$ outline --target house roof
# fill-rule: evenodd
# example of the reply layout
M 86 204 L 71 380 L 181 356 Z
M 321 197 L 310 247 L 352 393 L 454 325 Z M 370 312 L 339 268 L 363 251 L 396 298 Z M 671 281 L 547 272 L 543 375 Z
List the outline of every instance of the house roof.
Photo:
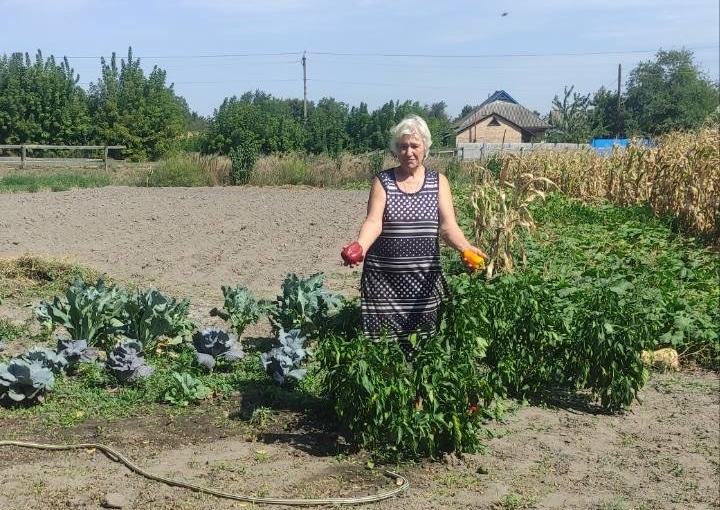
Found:
M 549 129 L 551 126 L 533 112 L 519 104 L 503 90 L 497 91 L 484 102 L 469 114 L 464 117 L 456 124 L 455 131 L 458 132 L 462 131 L 468 127 L 494 115 L 501 117 L 521 128 L 530 132 Z
M 511 97 L 507 92 L 503 90 L 496 91 L 478 106 L 481 107 L 487 104 L 497 101 L 503 101 L 511 103 L 518 104 L 518 102 Z

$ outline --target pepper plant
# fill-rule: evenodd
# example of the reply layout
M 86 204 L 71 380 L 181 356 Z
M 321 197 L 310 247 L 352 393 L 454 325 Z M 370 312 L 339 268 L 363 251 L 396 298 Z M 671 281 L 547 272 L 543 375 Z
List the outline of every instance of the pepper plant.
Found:
M 485 379 L 481 361 L 484 357 L 487 340 L 476 333 L 475 317 L 465 313 L 469 304 L 464 295 L 457 294 L 447 304 L 446 313 L 436 336 L 423 339 L 413 361 L 408 361 L 395 340 L 387 339 L 372 343 L 359 333 L 352 335 L 331 333 L 319 340 L 315 352 L 315 357 L 321 367 L 322 391 L 332 402 L 343 431 L 357 446 L 369 449 L 379 459 L 392 461 L 423 456 L 437 457 L 446 452 L 476 452 L 481 448 L 484 431 L 481 421 L 501 410 L 489 404 L 495 395 Z

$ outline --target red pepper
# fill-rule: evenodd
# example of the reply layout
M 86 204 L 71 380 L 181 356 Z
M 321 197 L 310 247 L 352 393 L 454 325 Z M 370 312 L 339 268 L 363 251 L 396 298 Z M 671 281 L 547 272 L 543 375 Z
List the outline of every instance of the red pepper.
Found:
M 341 255 L 344 261 L 345 265 L 353 266 L 359 264 L 364 259 L 362 246 L 358 242 L 354 242 L 349 245 L 343 248 Z

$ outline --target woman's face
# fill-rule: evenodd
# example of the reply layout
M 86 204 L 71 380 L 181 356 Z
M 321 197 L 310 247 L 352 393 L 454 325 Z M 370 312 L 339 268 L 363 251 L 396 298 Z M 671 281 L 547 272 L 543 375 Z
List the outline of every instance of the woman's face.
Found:
M 425 155 L 425 148 L 422 139 L 413 135 L 403 135 L 396 145 L 397 151 L 401 166 L 407 170 L 414 170 L 422 165 Z

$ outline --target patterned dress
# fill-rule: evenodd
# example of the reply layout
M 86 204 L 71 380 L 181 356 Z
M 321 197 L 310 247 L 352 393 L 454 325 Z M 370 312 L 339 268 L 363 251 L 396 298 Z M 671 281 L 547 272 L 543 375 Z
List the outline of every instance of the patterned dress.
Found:
M 419 339 L 435 334 L 438 325 L 441 301 L 447 292 L 447 285 L 442 273 L 439 254 L 439 214 L 438 209 L 439 177 L 436 171 L 426 169 L 424 183 L 416 193 L 404 193 L 397 185 L 394 168 L 378 173 L 378 178 L 386 193 L 382 232 L 366 254 L 361 281 L 361 303 L 363 331 L 370 340 L 379 340 L 382 336 L 397 340 L 408 358 L 412 358 L 414 353 L 408 338 L 411 333 L 418 333 Z

